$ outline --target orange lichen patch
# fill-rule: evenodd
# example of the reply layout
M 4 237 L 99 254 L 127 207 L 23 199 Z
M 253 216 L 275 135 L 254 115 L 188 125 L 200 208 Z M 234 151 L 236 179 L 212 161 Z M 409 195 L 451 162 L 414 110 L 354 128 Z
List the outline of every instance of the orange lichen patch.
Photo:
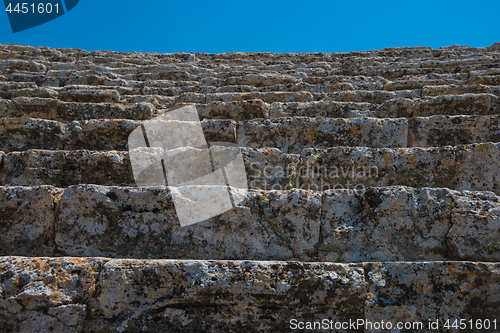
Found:
M 310 127 L 309 132 L 313 133 L 315 131 L 313 130 L 315 129 L 311 128 Z
M 272 155 L 275 153 L 275 150 L 265 147 L 267 148 L 263 148 L 265 149 L 267 154 Z
M 489 144 L 484 144 L 477 148 L 474 152 L 474 156 L 477 158 L 484 158 L 489 157 Z
M 422 285 L 421 284 L 417 284 L 417 290 L 418 294 L 424 294 L 424 289 Z
M 424 294 L 428 295 L 429 294 L 433 291 L 433 287 L 430 285 L 425 285 L 417 284 L 417 291 L 420 295 Z
M 395 285 L 398 284 L 399 280 L 396 278 L 392 278 L 390 282 L 391 285 Z
M 468 277 L 468 279 L 471 279 L 475 277 L 476 275 L 476 274 L 466 269 L 465 271 L 464 269 L 464 273 L 466 273 Z
M 76 264 L 79 265 L 85 265 L 89 264 L 89 263 L 88 259 L 78 258 L 71 258 L 71 261 Z
M 480 212 L 477 214 L 483 217 L 487 217 L 487 212 L 481 211 L 483 212 Z
M 455 273 L 457 272 L 453 264 L 446 263 L 445 265 L 447 269 L 448 269 L 450 273 Z
M 307 138 L 308 141 L 312 141 L 316 139 L 315 136 L 312 135 Z
M 358 127 L 357 126 L 353 126 L 349 129 L 357 135 L 361 134 L 360 133 L 360 131 Z
M 78 274 L 68 272 L 73 269 L 71 262 L 78 266 L 79 270 L 83 270 L 87 273 L 94 274 L 96 273 L 91 262 L 87 259 L 80 258 L 62 259 L 44 259 L 36 258 L 29 261 L 20 261 L 16 263 L 17 271 L 12 280 L 12 288 L 4 297 L 10 297 L 15 294 L 20 292 L 19 288 L 27 288 L 25 293 L 21 293 L 16 297 L 24 306 L 28 306 L 33 302 L 39 302 L 39 298 L 32 298 L 40 296 L 47 301 L 53 304 L 62 304 L 68 301 L 69 296 L 68 294 L 74 287 L 74 283 L 79 279 Z M 31 285 L 43 286 L 42 291 L 33 290 Z M 31 278 L 27 279 L 21 277 L 26 275 Z
M 410 155 L 408 159 L 408 164 L 411 166 L 416 166 L 416 154 L 414 153 Z
M 343 89 L 341 90 L 346 90 L 350 88 L 350 84 L 349 83 L 341 82 L 340 84 L 339 82 L 339 86 Z
M 265 200 L 263 201 L 269 202 L 270 200 L 266 197 L 264 195 L 260 194 L 259 197 L 260 200 Z
M 367 298 L 368 299 L 372 299 L 373 298 L 373 294 L 372 293 L 368 293 L 366 294 Z
M 20 277 L 18 276 L 17 275 L 14 279 L 13 284 L 15 285 L 20 283 Z
M 386 151 L 384 151 L 381 155 L 381 156 L 384 160 L 385 162 L 391 164 L 389 163 L 393 163 L 395 162 L 394 157 L 395 156 L 393 156 Z
M 467 283 L 466 288 L 469 292 L 472 292 L 474 290 L 474 286 L 472 284 L 468 284 Z

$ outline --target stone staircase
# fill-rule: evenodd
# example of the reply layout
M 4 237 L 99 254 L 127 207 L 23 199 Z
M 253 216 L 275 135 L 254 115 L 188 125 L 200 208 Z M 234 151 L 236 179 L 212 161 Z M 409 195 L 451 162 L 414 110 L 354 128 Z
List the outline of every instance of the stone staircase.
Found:
M 420 47 L 334 54 L 284 54 L 262 53 L 188 54 L 122 53 L 0 44 L 0 332 L 293 332 L 305 328 L 328 332 L 500 332 L 500 52 L 499 43 L 486 48 L 454 46 L 435 49 Z M 243 154 L 250 192 L 231 188 L 232 194 L 245 197 L 233 210 L 197 224 L 180 227 L 169 187 L 135 187 L 128 149 L 128 135 L 144 121 L 191 103 L 196 105 L 207 142 L 232 142 Z M 465 319 L 466 328 L 451 326 L 456 319 Z M 209 149 L 214 157 L 223 147 L 215 145 Z M 438 319 L 439 328 L 429 328 Z

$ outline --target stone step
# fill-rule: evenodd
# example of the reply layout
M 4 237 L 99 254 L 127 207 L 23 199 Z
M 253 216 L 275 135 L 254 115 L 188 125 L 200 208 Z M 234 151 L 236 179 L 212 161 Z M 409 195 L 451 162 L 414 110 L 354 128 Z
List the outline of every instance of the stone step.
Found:
M 333 101 L 326 95 L 323 100 L 309 102 L 279 103 L 274 103 L 270 105 L 269 118 L 290 117 L 296 116 L 317 117 L 348 118 L 361 117 L 391 118 L 400 117 L 428 117 L 436 115 L 494 115 L 500 113 L 500 97 L 490 94 L 480 94 L 470 94 L 454 95 L 450 94 L 442 96 L 420 98 L 416 97 L 413 99 L 398 97 L 387 100 L 381 104 L 368 103 L 364 102 L 345 102 Z M 355 94 L 365 94 L 365 92 L 359 91 Z
M 496 164 L 500 157 L 500 144 L 484 143 L 482 144 L 434 148 L 359 148 L 337 147 L 324 150 L 315 148 L 305 149 L 299 154 L 286 154 L 275 148 L 252 149 L 252 148 L 210 147 L 210 154 L 217 166 L 223 166 L 230 161 L 224 161 L 224 156 L 236 156 L 237 150 L 241 151 L 246 169 L 248 188 L 260 190 L 288 190 L 293 188 L 323 191 L 333 189 L 361 189 L 369 187 L 397 186 L 422 187 L 439 187 L 457 190 L 491 191 L 500 196 L 500 179 Z M 114 186 L 134 186 L 135 182 L 128 151 L 93 151 L 83 150 L 67 151 L 31 150 L 22 152 L 1 153 L 0 185 L 19 186 L 29 186 L 52 185 L 58 187 L 67 187 L 72 185 L 87 184 Z M 204 160 L 193 158 L 192 164 L 202 169 Z
M 414 79 L 401 79 L 389 82 L 383 86 L 383 90 L 393 91 L 406 90 L 421 89 L 427 86 L 455 85 L 464 85 L 468 82 L 462 78 L 462 80 L 456 79 L 420 79 L 422 80 Z
M 469 84 L 472 85 L 476 85 L 478 84 L 483 85 L 496 86 L 500 85 L 500 75 L 484 75 L 482 76 L 472 76 L 469 80 Z
M 1 110 L 0 116 L 5 117 L 26 117 L 65 121 L 100 119 L 130 119 L 143 120 L 150 119 L 154 116 L 155 112 L 153 105 L 146 103 L 138 103 L 127 106 L 115 103 L 86 103 L 64 102 L 56 99 L 48 98 L 35 98 L 17 97 L 10 101 L 6 107 Z
M 376 110 L 375 114 L 379 117 L 427 117 L 437 115 L 492 115 L 499 114 L 500 110 L 500 97 L 490 94 L 464 94 L 460 95 L 448 95 L 432 97 L 427 97 L 412 100 L 403 98 L 398 98 L 387 101 Z
M 498 124 L 499 116 L 433 116 L 427 117 L 382 119 L 372 118 L 353 118 L 349 119 L 335 118 L 319 118 L 297 117 L 266 120 L 255 120 L 240 122 L 237 130 L 239 146 L 257 148 L 277 148 L 287 153 L 299 153 L 306 148 L 318 148 L 323 149 L 337 146 L 383 148 L 428 147 L 468 144 L 500 141 Z
M 491 86 L 487 85 L 478 84 L 476 85 L 446 85 L 430 86 L 426 86 L 422 88 L 422 96 L 435 96 L 450 95 L 473 94 L 489 94 L 496 95 L 498 98 L 500 95 L 500 87 Z
M 364 58 L 362 61 L 351 60 L 342 64 L 347 75 L 380 75 L 389 79 L 401 77 L 403 75 L 414 74 L 418 74 L 422 75 L 426 73 L 446 73 L 467 72 L 487 69 L 496 65 L 497 59 L 495 55 L 491 54 L 484 54 L 467 58 L 445 59 L 421 59 L 415 60 L 394 62 L 390 64 L 382 62 L 380 63 L 378 59 L 369 60 Z
M 127 95 L 120 98 L 116 90 L 102 89 L 84 88 L 71 88 L 60 92 L 45 88 L 23 89 L 17 91 L 13 95 L 36 95 L 40 97 L 15 97 L 11 100 L 0 100 L 0 115 L 7 117 L 31 117 L 63 121 L 101 119 L 130 119 L 141 120 L 150 119 L 158 113 L 196 103 L 201 119 L 222 119 L 245 120 L 257 118 L 277 118 L 294 116 L 344 118 L 367 117 L 385 118 L 392 117 L 425 117 L 437 115 L 491 115 L 498 114 L 500 107 L 500 97 L 488 93 L 453 95 L 440 95 L 440 90 L 432 91 L 439 95 L 419 98 L 416 94 L 413 99 L 398 97 L 393 92 L 385 92 L 393 95 L 387 96 L 381 91 L 381 104 L 367 102 L 335 101 L 334 99 L 346 100 L 343 96 L 350 96 L 351 92 L 331 94 L 317 94 L 313 97 L 321 100 L 305 102 L 278 102 L 268 103 L 260 99 L 262 93 L 240 94 L 241 93 L 211 94 L 186 93 L 176 97 L 169 97 L 154 95 Z M 376 92 L 353 91 L 351 96 L 366 96 L 372 100 L 377 96 Z M 95 99 L 96 102 L 65 102 L 53 97 L 69 100 L 89 101 Z M 98 103 L 98 100 L 120 100 L 120 103 Z M 399 96 L 411 97 L 414 91 Z M 383 96 L 396 98 L 383 100 Z M 491 87 L 477 86 L 487 88 L 491 91 Z M 215 100 L 206 103 L 210 98 Z
M 391 147 L 406 147 L 408 135 L 408 119 L 391 119 L 357 118 L 348 119 L 336 118 L 321 118 L 293 117 L 267 120 L 255 120 L 240 122 L 237 129 L 238 145 L 243 147 L 262 148 L 268 147 L 281 149 L 285 153 L 298 153 L 306 148 L 327 148 L 337 146 L 347 146 L 354 147 L 358 146 L 378 148 Z
M 356 102 L 360 103 L 381 104 L 389 100 L 397 98 L 404 98 L 413 99 L 422 97 L 422 93 L 421 89 L 411 89 L 407 90 L 390 91 L 380 90 L 345 90 L 337 92 L 332 92 L 324 94 L 321 98 L 314 96 L 318 100 L 323 99 L 328 100 L 332 100 L 340 102 Z
M 500 142 L 499 116 L 435 116 L 429 117 L 379 119 L 375 118 L 315 118 L 303 117 L 281 118 L 268 120 L 258 119 L 238 122 L 220 119 L 206 120 L 201 122 L 207 142 L 225 142 L 236 143 L 239 147 L 262 148 L 277 148 L 286 153 L 298 153 L 307 148 L 317 148 L 324 149 L 341 146 L 352 147 L 389 148 L 452 146 L 487 142 Z M 68 125 L 56 121 L 26 118 L 0 118 L 0 149 L 5 152 L 22 151 L 33 149 L 63 150 L 127 150 L 129 134 L 142 123 L 140 121 L 123 119 L 102 119 L 79 121 L 74 121 Z
M 379 50 L 361 51 L 342 53 L 312 53 L 306 54 L 290 53 L 253 52 L 237 53 L 233 52 L 217 54 L 201 53 L 174 53 L 166 54 L 144 53 L 130 53 L 110 51 L 89 51 L 78 49 L 54 49 L 46 47 L 34 47 L 25 45 L 7 44 L 0 44 L 2 52 L 2 59 L 8 59 L 18 57 L 22 59 L 34 59 L 57 58 L 63 55 L 80 59 L 92 61 L 97 63 L 120 62 L 140 65 L 156 63 L 191 63 L 193 55 L 199 61 L 219 63 L 243 63 L 264 61 L 271 62 L 283 61 L 288 63 L 306 64 L 331 61 L 338 59 L 357 59 L 376 58 L 394 62 L 394 59 L 435 59 L 440 57 L 447 58 L 469 58 L 489 52 L 493 54 L 498 53 L 496 42 L 487 48 L 473 48 L 469 46 L 457 45 L 435 48 L 421 46 L 417 47 L 392 47 Z
M 339 190 L 320 192 L 299 190 L 283 191 L 244 191 L 231 188 L 231 192 L 238 204 L 228 211 L 199 223 L 181 227 L 173 200 L 183 200 L 184 196 L 168 187 L 112 187 L 93 185 L 79 185 L 62 189 L 49 186 L 35 187 L 0 187 L 0 211 L 4 212 L 1 229 L 0 255 L 45 256 L 99 256 L 125 258 L 286 260 L 352 262 L 376 261 L 455 260 L 500 261 L 500 252 L 493 246 L 500 242 L 500 198 L 490 192 L 455 191 L 447 189 L 396 187 L 370 188 L 363 190 Z M 208 209 L 200 201 L 194 210 Z
M 9 79 L 16 81 L 24 81 L 28 80 L 34 82 L 12 82 L 16 83 L 29 83 L 56 89 L 60 87 L 74 85 L 80 86 L 90 84 L 87 88 L 92 87 L 99 89 L 117 89 L 122 94 L 140 94 L 170 96 L 176 96 L 186 93 L 200 93 L 205 94 L 222 93 L 279 92 L 295 92 L 302 91 L 317 94 L 328 94 L 341 91 L 363 91 L 367 92 L 381 90 L 375 99 L 379 98 L 385 89 L 385 94 L 403 92 L 410 90 L 417 90 L 438 85 L 455 85 L 472 88 L 476 85 L 489 85 L 495 89 L 498 84 L 498 75 L 473 74 L 470 78 L 468 73 L 448 74 L 439 74 L 433 73 L 423 76 L 417 74 L 404 76 L 396 81 L 388 81 L 380 77 L 357 77 L 337 75 L 329 75 L 325 77 L 304 77 L 294 83 L 286 83 L 263 86 L 232 84 L 229 79 L 224 79 L 213 77 L 205 77 L 191 78 L 192 81 L 160 79 L 149 78 L 146 82 L 139 77 L 130 78 L 108 72 L 90 71 L 65 71 L 51 71 L 45 76 L 35 73 L 5 73 Z M 93 97 L 96 102 L 113 100 L 117 96 L 78 94 L 75 98 L 84 100 Z M 13 92 L 3 92 L 3 98 L 11 98 Z M 278 99 L 283 97 L 267 95 L 263 98 L 272 99 Z M 489 73 L 486 71 L 476 71 L 473 73 Z M 366 99 L 368 95 L 357 97 Z M 36 97 L 31 94 L 25 97 Z M 127 92 L 126 87 L 132 90 Z
M 408 134 L 409 132 L 408 143 L 408 147 L 426 147 L 445 146 L 449 145 L 454 146 L 464 144 L 469 144 L 485 142 L 500 142 L 500 116 L 433 116 L 431 117 L 418 117 L 409 119 L 408 124 Z
M 186 68 L 193 72 L 201 65 L 209 63 L 221 63 L 225 62 L 233 68 L 244 68 L 253 67 L 262 72 L 264 65 L 269 66 L 274 63 L 276 68 L 283 69 L 290 67 L 311 66 L 316 63 L 329 64 L 327 63 L 338 64 L 343 60 L 352 69 L 356 68 L 371 67 L 384 69 L 397 68 L 416 68 L 420 66 L 441 69 L 471 66 L 475 65 L 480 66 L 495 58 L 495 53 L 484 49 L 473 49 L 467 54 L 467 50 L 463 49 L 458 52 L 440 49 L 426 51 L 416 50 L 410 55 L 405 51 L 393 51 L 385 52 L 381 51 L 355 52 L 340 54 L 324 54 L 315 58 L 309 54 L 307 58 L 302 55 L 264 53 L 251 59 L 228 59 L 226 55 L 210 56 L 199 54 L 185 54 L 183 61 L 175 56 L 169 59 L 164 57 L 166 55 L 152 56 L 147 59 L 133 58 L 126 55 L 103 57 L 98 57 L 94 54 L 83 55 L 80 51 L 66 53 L 48 57 L 56 61 L 49 61 L 43 56 L 38 57 L 38 65 L 54 66 L 61 62 L 70 68 L 76 69 L 87 68 L 92 64 L 100 66 L 103 71 L 108 70 L 123 71 L 125 74 L 127 69 L 143 73 L 154 73 L 169 70 L 177 67 Z M 21 53 L 8 51 L 11 58 L 25 59 L 27 60 L 2 60 L 5 70 L 31 70 L 28 64 L 21 66 L 17 63 L 34 59 Z M 220 66 L 219 71 L 228 71 L 227 67 Z M 68 59 L 79 59 L 74 62 L 67 62 Z M 398 61 L 394 61 L 399 54 Z M 39 70 L 38 66 L 33 69 Z
M 499 265 L 476 262 L 411 262 L 350 264 L 270 261 L 128 260 L 104 258 L 45 258 L 1 257 L 0 261 L 1 287 L 3 291 L 0 300 L 0 324 L 8 332 L 32 332 L 42 327 L 58 332 L 138 332 L 142 331 L 195 332 L 243 332 L 258 331 L 281 332 L 305 329 L 344 332 L 380 331 L 381 327 L 395 331 L 397 325 L 405 325 L 411 331 L 431 331 L 437 320 L 442 328 L 448 318 L 461 318 L 475 325 L 477 317 L 491 328 L 498 327 L 498 290 L 490 286 L 500 283 Z
M 131 85 L 128 81 L 118 78 L 111 73 L 106 74 L 102 72 L 88 71 L 82 71 L 76 72 L 71 76 L 65 77 L 51 77 L 37 73 L 24 73 L 20 72 L 4 73 L 3 74 L 9 81 L 21 83 L 22 82 L 32 82 L 41 87 L 62 87 L 68 85 L 79 85 L 102 86 L 125 87 L 130 87 Z
M 67 125 L 56 121 L 26 118 L 0 118 L 0 142 L 1 150 L 5 152 L 18 151 L 23 151 L 31 149 L 68 150 L 86 149 L 91 150 L 127 150 L 129 135 L 134 129 L 141 125 L 141 121 L 120 119 L 108 119 L 79 121 L 74 121 Z M 236 122 L 229 120 L 207 120 L 200 122 L 207 142 L 236 142 Z
M 260 331 L 283 332 L 302 330 L 298 322 L 310 322 L 306 330 L 350 332 L 444 331 L 445 319 L 490 320 L 489 324 L 500 326 L 500 265 L 500 175 L 499 171 L 500 47 L 497 43 L 485 49 L 466 46 L 397 48 L 347 53 L 284 54 L 262 53 L 190 54 L 122 53 L 0 44 L 0 257 L 0 332 L 142 332 L 251 332 Z M 205 171 L 208 154 L 215 169 L 227 164 L 239 149 L 243 155 L 250 191 L 222 186 L 135 187 L 127 144 L 129 134 L 145 121 L 187 104 L 196 104 L 207 142 L 229 142 L 241 147 L 212 146 L 209 152 L 185 146 L 176 155 L 192 161 L 182 170 L 191 175 Z M 230 193 L 231 205 L 213 199 L 199 200 L 195 193 Z M 381 320 L 391 323 L 421 321 L 422 327 L 378 329 Z M 154 148 L 165 160 L 164 172 L 170 182 L 172 155 Z M 191 225 L 185 218 L 205 216 L 219 206 L 221 214 Z M 369 320 L 373 326 L 337 325 L 347 321 Z M 429 323 L 440 319 L 440 329 L 433 329 Z M 325 318 L 331 326 L 314 325 Z M 464 331 L 483 331 L 474 326 Z

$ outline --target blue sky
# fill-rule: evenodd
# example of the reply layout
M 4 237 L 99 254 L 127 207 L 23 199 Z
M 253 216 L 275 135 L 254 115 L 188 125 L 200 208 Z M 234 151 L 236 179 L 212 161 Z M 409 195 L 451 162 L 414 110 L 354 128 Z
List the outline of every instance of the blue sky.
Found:
M 339 1 L 271 1 L 224 1 L 220 0 L 204 1 L 168 1 L 80 0 L 79 4 L 71 11 L 55 20 L 29 30 L 13 34 L 5 10 L 0 15 L 0 42 L 65 48 L 69 47 L 90 50 L 105 50 L 167 53 L 172 52 L 192 52 L 215 53 L 239 51 L 268 52 L 343 52 L 407 46 L 424 46 L 439 47 L 457 44 L 484 47 L 500 40 L 500 1 L 427 1 L 374 1 L 355 0 Z

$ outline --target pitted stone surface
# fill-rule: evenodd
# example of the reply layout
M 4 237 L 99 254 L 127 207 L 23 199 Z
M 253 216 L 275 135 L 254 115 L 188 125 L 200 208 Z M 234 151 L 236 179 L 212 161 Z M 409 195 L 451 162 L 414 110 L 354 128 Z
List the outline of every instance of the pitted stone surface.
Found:
M 54 254 L 53 230 L 56 217 L 55 206 L 55 202 L 62 194 L 63 190 L 47 186 L 42 187 L 0 187 L 0 255 L 50 256 Z
M 233 196 L 242 198 L 241 203 L 225 213 L 188 227 L 181 227 L 169 189 L 160 187 L 139 188 L 81 185 L 69 187 L 65 190 L 49 187 L 7 187 L 5 203 L 7 239 L 36 240 L 34 249 L 24 248 L 29 253 L 36 252 L 44 255 L 120 257 L 125 258 L 257 260 L 295 260 L 329 262 L 448 260 L 498 261 L 500 257 L 494 246 L 500 237 L 498 222 L 500 199 L 491 192 L 452 191 L 447 189 L 396 187 L 369 188 L 365 190 L 336 190 L 321 192 L 299 190 L 283 191 L 251 191 L 246 195 L 239 190 L 232 189 Z M 30 202 L 32 194 L 51 193 L 44 201 Z M 18 253 L 16 247 L 6 242 L 2 251 L 6 254 Z
M 419 263 L 372 263 L 364 265 L 367 288 L 367 297 L 365 303 L 366 321 L 377 322 L 381 318 L 394 324 L 399 322 L 421 323 L 425 326 L 415 326 L 414 331 L 425 331 L 448 332 L 443 326 L 448 318 L 458 318 L 473 322 L 473 330 L 469 327 L 466 331 L 481 331 L 475 327 L 477 317 L 498 321 L 498 305 L 500 301 L 500 272 L 498 264 L 473 263 L 469 262 L 423 262 Z M 438 319 L 440 323 L 437 329 L 429 328 L 429 320 L 434 323 Z M 377 332 L 373 328 L 366 332 Z
M 407 147 L 408 125 L 406 119 L 386 119 L 382 120 L 373 118 L 335 119 L 294 117 L 263 121 L 259 120 L 251 121 L 240 124 L 238 134 L 238 145 L 246 147 L 259 148 L 268 147 L 277 148 L 289 153 L 299 153 L 302 149 L 315 147 L 320 148 L 325 148 L 333 146 L 356 146 L 377 148 L 382 147 Z
M 427 321 L 458 318 L 498 320 L 500 240 L 498 161 L 500 94 L 499 43 L 483 49 L 464 46 L 399 48 L 347 53 L 282 54 L 264 53 L 189 54 L 122 53 L 0 44 L 0 229 L 0 256 L 19 255 L 32 257 L 0 257 L 0 332 L 217 332 L 292 331 L 289 320 L 315 321 L 325 318 L 336 321 L 354 320 Z M 128 135 L 145 121 L 193 103 L 197 108 L 214 169 L 230 163 L 223 149 L 242 153 L 251 192 L 230 189 L 238 203 L 231 211 L 187 227 L 180 227 L 169 188 L 134 187 L 127 142 Z M 194 158 L 187 172 L 198 172 L 202 164 Z M 378 331 L 363 327 L 348 331 Z
M 146 330 L 177 332 L 208 331 L 212 332 L 287 331 L 292 329 L 290 319 L 311 323 L 326 317 L 334 322 L 363 320 L 373 322 L 385 321 L 395 325 L 399 322 L 422 322 L 428 330 L 428 321 L 457 316 L 468 320 L 479 318 L 498 319 L 497 306 L 500 295 L 499 285 L 499 264 L 459 262 L 382 263 L 349 264 L 266 261 L 209 261 L 133 260 L 94 258 L 39 258 L 5 257 L 0 259 L 0 323 L 4 329 L 13 332 L 30 332 L 34 329 L 67 332 L 134 332 Z M 365 332 L 364 325 L 354 329 L 336 330 L 340 332 Z M 481 307 L 476 303 L 482 299 Z

